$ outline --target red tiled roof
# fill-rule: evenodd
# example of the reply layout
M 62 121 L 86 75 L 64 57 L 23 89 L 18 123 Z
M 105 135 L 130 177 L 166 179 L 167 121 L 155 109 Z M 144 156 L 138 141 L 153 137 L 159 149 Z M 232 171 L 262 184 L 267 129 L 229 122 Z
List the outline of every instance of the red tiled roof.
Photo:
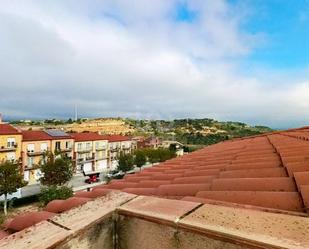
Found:
M 9 124 L 0 124 L 0 135 L 14 135 L 21 134 L 21 132 L 19 131 L 11 125 Z
M 71 137 L 73 137 L 77 142 L 88 141 L 104 140 L 108 140 L 104 137 L 106 136 L 103 136 L 97 133 L 93 132 L 88 132 L 90 133 L 86 132 L 88 133 L 84 132 L 86 133 L 70 133 Z
M 50 140 L 51 138 L 48 134 L 43 131 L 36 131 L 30 130 L 32 131 L 22 131 L 23 139 L 23 141 L 37 141 Z
M 171 199 L 179 199 L 202 203 L 212 203 L 216 205 L 223 205 L 254 209 L 270 212 L 278 212 L 303 215 L 309 208 L 309 130 L 304 129 L 293 130 L 271 133 L 253 137 L 234 140 L 219 143 L 178 158 L 173 159 L 134 174 L 126 175 L 122 180 L 113 180 L 107 185 L 98 185 L 92 191 L 96 193 L 77 193 L 75 197 L 64 200 L 54 200 L 47 205 L 45 211 L 56 213 L 61 213 L 97 197 L 102 196 L 114 189 L 129 193 L 154 196 Z M 16 223 L 23 225 L 12 228 L 16 231 L 28 226 L 27 217 L 19 215 L 8 224 L 12 225 Z M 111 138 L 126 139 L 121 141 L 126 141 L 129 137 L 117 136 L 104 136 Z M 38 211 L 35 215 L 39 217 L 35 222 L 46 219 Z
M 102 135 L 102 137 L 110 142 L 116 142 L 127 141 L 131 141 L 131 137 L 127 136 L 117 135 Z
M 271 133 L 223 142 L 181 157 L 170 160 L 138 173 L 127 175 L 122 181 L 112 181 L 108 186 L 101 186 L 108 189 L 116 189 L 131 193 L 157 196 L 176 199 L 188 198 L 205 199 L 205 203 L 211 200 L 221 203 L 234 203 L 249 207 L 253 206 L 271 209 L 282 210 L 302 213 L 309 209 L 309 130 L 303 128 Z

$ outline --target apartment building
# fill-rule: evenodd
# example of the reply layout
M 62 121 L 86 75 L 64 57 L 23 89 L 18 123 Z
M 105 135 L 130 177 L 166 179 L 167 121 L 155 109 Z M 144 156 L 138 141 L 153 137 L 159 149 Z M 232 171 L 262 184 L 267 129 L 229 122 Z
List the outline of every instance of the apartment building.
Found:
M 121 152 L 128 154 L 132 152 L 135 148 L 136 147 L 136 143 L 132 141 L 131 137 L 119 135 L 105 135 L 104 138 L 109 141 L 108 142 L 109 147 L 108 150 L 108 165 L 110 169 L 114 169 L 116 168 L 118 164 L 117 159 Z
M 22 154 L 21 152 L 22 158 L 22 164 L 24 175 L 24 179 L 30 184 L 36 184 L 41 176 L 41 172 L 38 167 L 42 161 L 44 155 L 47 151 L 51 151 L 51 138 L 46 132 L 42 131 L 22 131 Z
M 74 140 L 69 134 L 64 132 L 65 131 L 57 130 L 46 130 L 45 132 L 49 135 L 51 142 L 50 148 L 52 153 L 60 153 L 64 154 L 68 157 L 73 159 L 73 156 Z
M 22 133 L 11 125 L 4 123 L 2 123 L 0 118 L 0 162 L 3 161 L 10 160 L 14 161 L 16 160 L 20 160 L 21 154 L 21 149 Z
M 76 167 L 76 172 L 83 172 L 81 171 L 90 172 L 101 172 L 107 170 L 108 166 L 108 160 L 107 156 L 108 146 L 108 140 L 103 136 L 96 133 L 91 132 L 87 133 L 70 133 L 71 137 L 74 138 L 75 143 L 74 146 L 74 156 L 73 156 Z

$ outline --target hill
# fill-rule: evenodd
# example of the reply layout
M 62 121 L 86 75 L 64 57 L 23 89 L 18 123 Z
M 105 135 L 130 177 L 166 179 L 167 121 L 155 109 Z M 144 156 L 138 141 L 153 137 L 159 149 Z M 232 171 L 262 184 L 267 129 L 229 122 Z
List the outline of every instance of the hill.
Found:
M 97 118 L 95 119 L 80 119 L 76 122 L 71 120 L 54 120 L 56 119 L 37 121 L 33 121 L 29 120 L 25 121 L 16 121 L 12 123 L 22 129 L 46 129 L 51 128 L 62 129 L 66 131 L 85 132 L 83 131 L 99 132 L 103 134 L 117 134 L 137 136 L 142 135 L 147 137 L 152 136 L 157 136 L 163 139 L 174 140 L 174 139 L 185 144 L 194 145 L 208 145 L 233 138 L 256 135 L 273 131 L 269 127 L 263 126 L 250 126 L 244 123 L 238 122 L 222 122 L 212 119 L 207 118 L 201 119 L 186 119 L 164 120 L 143 120 L 116 118 Z

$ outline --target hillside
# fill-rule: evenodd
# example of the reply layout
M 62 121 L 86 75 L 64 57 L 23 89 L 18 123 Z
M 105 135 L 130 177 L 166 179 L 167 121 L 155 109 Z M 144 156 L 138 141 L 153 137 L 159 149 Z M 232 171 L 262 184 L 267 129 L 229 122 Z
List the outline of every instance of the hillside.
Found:
M 23 129 L 42 129 L 53 128 L 62 129 L 66 131 L 85 132 L 83 131 L 99 132 L 103 134 L 117 134 L 137 136 L 137 135 L 150 136 L 157 136 L 163 139 L 174 139 L 185 144 L 196 145 L 207 145 L 216 143 L 225 140 L 233 138 L 255 135 L 273 131 L 269 128 L 264 126 L 250 126 L 244 123 L 238 122 L 222 122 L 207 118 L 203 119 L 176 119 L 171 121 L 163 120 L 143 120 L 116 118 L 99 118 L 95 119 L 84 119 L 74 122 L 70 119 L 65 121 L 61 120 L 25 121 L 12 122 L 20 128 Z
M 250 126 L 244 123 L 238 122 L 222 122 L 207 118 L 203 119 L 176 119 L 171 121 L 161 120 L 139 120 L 127 119 L 126 123 L 132 127 L 137 135 L 153 135 L 161 137 L 165 139 L 174 139 L 185 144 L 200 145 L 207 145 L 234 138 L 248 136 L 256 135 L 272 131 L 271 128 L 264 126 Z

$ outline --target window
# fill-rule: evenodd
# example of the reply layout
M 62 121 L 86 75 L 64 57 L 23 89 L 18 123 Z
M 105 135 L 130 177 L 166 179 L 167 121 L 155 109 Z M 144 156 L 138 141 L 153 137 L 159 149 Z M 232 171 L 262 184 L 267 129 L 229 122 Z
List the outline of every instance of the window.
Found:
M 66 141 L 66 149 L 71 149 L 71 141 Z
M 7 160 L 10 161 L 14 161 L 16 158 L 15 153 L 13 152 L 9 152 L 11 153 L 7 153 Z
M 61 149 L 61 142 L 59 141 L 58 140 L 55 144 L 55 150 L 59 150 L 58 151 Z
M 86 148 L 87 150 L 91 149 L 91 143 L 89 142 L 86 143 Z
M 46 152 L 48 148 L 47 143 L 41 143 L 40 148 L 41 146 L 40 150 L 41 148 L 41 152 Z
M 8 138 L 7 141 L 7 147 L 10 148 L 15 147 L 16 141 L 15 143 L 15 138 Z
M 78 151 L 81 151 L 82 149 L 82 143 L 78 143 L 77 147 L 78 145 Z
M 28 157 L 27 167 L 28 165 L 28 167 L 32 167 L 33 165 L 33 157 Z
M 35 149 L 35 145 L 33 144 L 28 144 L 27 147 L 27 152 L 33 153 Z

